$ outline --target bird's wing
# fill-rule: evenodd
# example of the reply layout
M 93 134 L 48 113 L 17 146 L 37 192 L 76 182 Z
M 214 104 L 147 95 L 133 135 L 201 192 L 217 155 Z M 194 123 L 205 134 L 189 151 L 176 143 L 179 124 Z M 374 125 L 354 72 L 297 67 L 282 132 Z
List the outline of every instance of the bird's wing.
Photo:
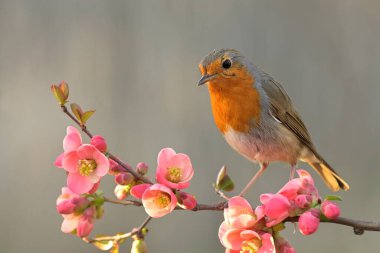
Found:
M 270 112 L 273 117 L 282 124 L 286 127 L 297 136 L 300 141 L 310 149 L 313 153 L 317 154 L 313 143 L 312 143 L 310 135 L 307 129 L 296 110 L 295 110 L 291 101 L 289 97 L 283 87 L 277 82 L 271 78 L 263 80 L 262 87 L 269 99 L 270 105 Z

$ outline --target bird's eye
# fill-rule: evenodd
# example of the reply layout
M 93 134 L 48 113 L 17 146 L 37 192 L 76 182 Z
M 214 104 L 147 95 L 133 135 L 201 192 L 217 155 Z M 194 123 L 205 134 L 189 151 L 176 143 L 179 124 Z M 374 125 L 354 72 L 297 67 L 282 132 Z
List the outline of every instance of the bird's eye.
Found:
M 229 69 L 230 68 L 232 63 L 231 64 L 231 60 L 227 59 L 222 62 L 222 67 L 225 69 Z

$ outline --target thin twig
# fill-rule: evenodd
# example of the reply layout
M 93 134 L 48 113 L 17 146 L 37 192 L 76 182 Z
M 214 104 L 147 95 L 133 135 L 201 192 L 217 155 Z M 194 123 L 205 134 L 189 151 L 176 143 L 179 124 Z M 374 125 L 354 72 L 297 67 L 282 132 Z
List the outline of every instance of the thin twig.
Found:
M 331 220 L 321 220 L 321 222 L 328 223 L 332 223 L 347 226 L 352 227 L 356 235 L 361 235 L 366 231 L 380 231 L 380 222 L 363 221 L 359 220 L 350 219 L 342 217 L 338 217 L 338 218 Z M 285 222 L 298 222 L 299 217 L 290 217 L 285 220 Z
M 110 241 L 117 242 L 123 239 L 126 239 L 135 235 L 141 234 L 143 229 L 147 226 L 147 224 L 151 221 L 152 217 L 148 216 L 140 226 L 136 229 L 134 229 L 131 231 L 130 232 L 119 235 L 110 236 L 106 236 L 94 238 L 90 238 L 84 237 L 83 240 L 84 241 L 88 243 L 92 243 L 102 241 Z
M 197 204 L 196 207 L 188 211 L 204 211 L 208 210 L 213 211 L 221 211 L 225 208 L 227 207 L 227 202 L 224 201 L 219 203 L 210 205 L 206 204 Z M 104 200 L 104 201 L 109 203 L 127 206 L 142 206 L 142 204 L 140 201 L 126 200 L 122 200 L 110 199 L 105 197 Z M 188 210 L 186 209 L 182 209 L 184 208 L 178 206 L 174 209 L 177 210 Z
M 138 206 L 142 206 L 142 203 L 138 201 L 130 200 L 120 200 L 110 199 L 105 197 L 104 200 L 106 202 L 107 202 L 120 205 L 125 205 L 125 206 L 129 205 Z

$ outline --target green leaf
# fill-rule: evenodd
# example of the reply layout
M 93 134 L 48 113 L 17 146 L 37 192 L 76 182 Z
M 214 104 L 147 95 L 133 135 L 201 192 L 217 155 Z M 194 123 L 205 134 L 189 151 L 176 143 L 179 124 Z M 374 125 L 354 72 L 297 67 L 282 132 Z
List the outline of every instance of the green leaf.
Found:
M 106 251 L 111 249 L 114 245 L 114 242 L 110 240 L 106 240 L 104 241 L 98 241 L 92 242 L 93 245 L 99 249 L 102 250 Z M 97 238 L 104 237 L 104 235 L 98 235 L 94 238 L 96 239 Z
M 234 188 L 234 184 L 232 180 L 228 174 L 227 173 L 227 167 L 225 166 L 223 166 L 220 170 L 218 174 L 215 186 L 217 190 L 227 191 L 228 192 L 233 190 Z
M 74 103 L 71 103 L 70 106 L 73 113 L 77 119 L 81 124 L 83 124 L 82 119 L 83 112 L 81 108 L 78 104 Z
M 327 195 L 326 197 L 325 195 L 325 200 L 334 201 L 342 201 L 342 198 L 340 196 L 334 195 Z
M 64 96 L 64 97 L 66 101 L 69 95 L 69 87 L 67 83 L 63 81 L 63 83 L 62 81 L 59 85 L 59 88 L 62 92 Z
M 61 89 L 57 86 L 53 84 L 52 86 L 51 84 L 51 91 L 60 105 L 64 105 L 66 102 L 65 96 Z
M 84 112 L 82 115 L 81 119 L 83 124 L 87 124 L 86 123 L 90 117 L 94 114 L 95 110 L 91 110 Z

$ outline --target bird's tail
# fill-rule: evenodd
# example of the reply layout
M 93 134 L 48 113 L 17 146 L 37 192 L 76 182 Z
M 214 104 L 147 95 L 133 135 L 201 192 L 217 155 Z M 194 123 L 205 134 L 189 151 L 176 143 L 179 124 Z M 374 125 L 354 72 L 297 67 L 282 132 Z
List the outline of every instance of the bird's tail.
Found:
M 323 179 L 326 185 L 334 192 L 340 190 L 340 189 L 347 190 L 349 189 L 349 185 L 334 171 L 328 163 L 323 160 L 318 161 L 320 162 L 309 162 L 309 165 L 313 167 Z

